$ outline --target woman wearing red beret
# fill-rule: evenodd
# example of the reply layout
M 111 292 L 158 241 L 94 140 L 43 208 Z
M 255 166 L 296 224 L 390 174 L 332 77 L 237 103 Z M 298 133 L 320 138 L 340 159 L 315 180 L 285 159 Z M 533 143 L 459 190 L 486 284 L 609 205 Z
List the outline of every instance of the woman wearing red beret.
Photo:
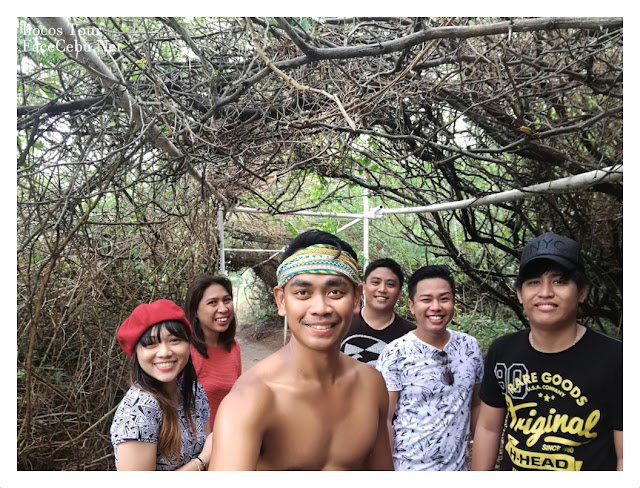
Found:
M 150 304 L 139 305 L 120 327 L 117 334 L 118 341 L 124 351 L 131 359 L 132 370 L 131 379 L 132 385 L 117 408 L 111 427 L 111 440 L 114 447 L 116 466 L 118 470 L 181 470 L 199 471 L 206 470 L 211 453 L 208 403 L 203 388 L 198 383 L 190 355 L 190 345 L 192 329 L 182 309 L 170 300 L 159 300 Z
M 242 372 L 240 346 L 235 338 L 236 322 L 233 303 L 232 284 L 229 279 L 221 276 L 202 275 L 194 279 L 187 292 L 184 307 L 186 315 L 194 330 L 191 348 L 191 355 L 199 382 L 204 388 L 210 407 L 210 428 L 212 429 L 218 407 Z

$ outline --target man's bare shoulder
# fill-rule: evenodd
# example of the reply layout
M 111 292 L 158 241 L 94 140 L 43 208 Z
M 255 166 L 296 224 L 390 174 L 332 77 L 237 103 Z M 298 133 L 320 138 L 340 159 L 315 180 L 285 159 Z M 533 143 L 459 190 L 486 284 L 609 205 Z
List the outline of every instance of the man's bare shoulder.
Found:
M 279 417 L 277 406 L 278 376 L 283 369 L 282 360 L 277 352 L 258 363 L 241 375 L 221 402 L 216 414 L 213 431 L 212 469 L 238 470 L 255 469 L 259 462 L 261 449 L 266 433 L 270 431 L 274 425 L 278 425 Z
M 232 395 L 240 397 L 255 396 L 267 396 L 273 394 L 273 383 L 278 381 L 284 368 L 284 363 L 281 349 L 260 361 L 242 374 L 235 382 L 230 392 L 227 396 Z
M 369 383 L 378 388 L 383 387 L 386 391 L 386 387 L 382 375 L 375 367 L 357 360 L 344 354 L 341 355 L 341 356 L 345 369 L 355 375 L 359 381 L 363 381 L 369 384 Z
M 251 431 L 255 434 L 259 434 L 269 427 L 272 418 L 277 395 L 274 386 L 273 376 L 279 370 L 278 364 L 282 362 L 278 357 L 277 352 L 264 359 L 245 372 L 237 379 L 229 393 L 224 397 L 217 412 L 213 436 L 218 435 L 225 439 L 236 434 L 244 429 Z

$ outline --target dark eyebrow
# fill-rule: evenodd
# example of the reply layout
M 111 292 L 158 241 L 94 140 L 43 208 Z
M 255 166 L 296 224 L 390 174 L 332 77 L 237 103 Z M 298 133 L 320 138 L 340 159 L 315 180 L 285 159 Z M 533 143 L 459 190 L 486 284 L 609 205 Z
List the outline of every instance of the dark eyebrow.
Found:
M 439 297 L 443 297 L 449 295 L 454 295 L 450 292 L 448 291 L 440 294 L 436 294 L 428 293 L 418 295 L 418 298 L 424 298 L 437 296 Z
M 545 274 L 553 278 L 568 278 L 568 273 L 566 273 L 560 270 L 556 269 L 552 269 L 550 270 L 537 276 L 533 276 L 524 281 L 538 280 L 542 278 Z
M 560 270 L 551 270 L 549 273 L 550 276 L 557 277 L 559 276 L 562 277 L 568 274 Z
M 292 278 L 290 282 L 290 286 L 294 286 L 304 288 L 312 287 L 311 282 L 304 280 L 301 276 L 297 276 Z
M 335 276 L 328 280 L 325 284 L 329 287 L 333 287 L 346 285 L 348 281 L 347 279 L 343 277 Z
M 220 300 L 231 299 L 232 297 L 231 295 L 227 293 L 228 294 L 218 297 L 219 296 L 213 297 L 209 297 L 208 296 L 207 301 L 211 301 L 216 300 L 214 301 Z

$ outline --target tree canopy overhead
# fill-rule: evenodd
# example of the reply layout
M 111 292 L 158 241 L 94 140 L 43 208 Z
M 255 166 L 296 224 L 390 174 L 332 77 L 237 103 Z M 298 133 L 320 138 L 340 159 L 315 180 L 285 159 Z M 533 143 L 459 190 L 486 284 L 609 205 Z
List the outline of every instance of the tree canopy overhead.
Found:
M 124 315 L 141 301 L 169 296 L 180 303 L 187 281 L 202 271 L 217 269 L 216 208 L 223 208 L 232 220 L 229 238 L 245 247 L 280 247 L 290 234 L 286 225 L 258 216 L 232 216 L 234 206 L 251 206 L 280 216 L 304 209 L 357 209 L 365 187 L 375 204 L 388 208 L 411 207 L 474 198 L 622 164 L 622 18 L 76 18 L 21 18 L 17 30 L 18 331 L 19 363 L 25 374 L 18 443 L 21 467 L 35 467 L 43 443 L 67 453 L 79 448 L 84 430 L 99 421 L 95 404 L 116 405 L 115 395 L 124 382 L 88 389 L 81 371 L 98 354 L 118 357 L 112 334 Z M 424 253 L 415 261 L 448 261 L 482 297 L 509 308 L 526 323 L 511 287 L 523 243 L 549 229 L 580 241 L 592 285 L 584 312 L 596 327 L 620 335 L 622 324 L 622 182 L 596 183 L 578 192 L 539 195 L 496 205 L 386 219 L 394 231 L 378 223 L 372 256 L 388 251 L 395 241 L 411 242 Z M 89 413 L 78 416 L 78 431 L 64 436 L 49 423 L 33 437 L 34 415 L 43 408 L 63 410 L 71 393 Z M 262 255 L 232 259 L 234 267 L 255 266 L 268 277 L 274 266 Z M 103 432 L 102 447 L 75 467 L 98 467 L 110 448 Z M 62 357 L 63 347 L 78 353 L 53 372 L 46 369 Z

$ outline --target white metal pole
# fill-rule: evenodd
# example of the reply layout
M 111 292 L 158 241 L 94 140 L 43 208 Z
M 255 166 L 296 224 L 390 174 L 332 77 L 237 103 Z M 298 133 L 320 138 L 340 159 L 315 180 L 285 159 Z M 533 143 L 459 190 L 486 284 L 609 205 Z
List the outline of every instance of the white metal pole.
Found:
M 368 188 L 364 188 L 363 195 L 363 216 L 364 214 L 363 223 L 363 249 L 364 257 L 363 270 L 366 269 L 369 262 L 369 207 L 368 198 L 369 192 Z
M 279 214 L 280 216 L 295 215 L 318 217 L 328 217 L 350 219 L 361 219 L 363 214 L 347 213 L 325 212 L 299 211 L 294 212 Z M 248 207 L 234 207 L 233 211 L 239 213 L 246 213 L 269 214 L 267 211 Z M 383 217 L 374 215 L 369 218 L 378 219 Z
M 474 207 L 495 203 L 524 199 L 539 194 L 567 191 L 589 186 L 599 183 L 617 181 L 621 180 L 623 175 L 623 164 L 606 168 L 526 187 L 521 190 L 513 190 L 497 193 L 479 198 L 472 198 L 453 202 L 449 202 L 421 207 L 408 207 L 396 209 L 381 209 L 379 214 L 429 213 L 440 211 Z
M 336 230 L 336 234 L 337 234 L 358 223 L 364 218 L 362 215 L 361 217 L 356 219 L 341 227 Z
M 248 249 L 240 248 L 225 248 L 225 251 L 247 252 L 266 252 L 279 253 L 283 251 L 282 249 L 258 249 L 246 248 Z
M 286 345 L 287 339 L 287 335 L 288 327 L 287 318 L 285 315 L 284 320 L 284 330 L 283 345 Z
M 221 277 L 226 275 L 225 260 L 225 251 L 224 242 L 225 238 L 224 229 L 224 212 L 223 208 L 218 208 L 218 221 L 219 243 L 219 268 Z

